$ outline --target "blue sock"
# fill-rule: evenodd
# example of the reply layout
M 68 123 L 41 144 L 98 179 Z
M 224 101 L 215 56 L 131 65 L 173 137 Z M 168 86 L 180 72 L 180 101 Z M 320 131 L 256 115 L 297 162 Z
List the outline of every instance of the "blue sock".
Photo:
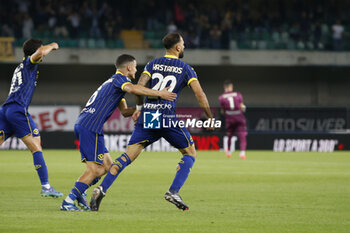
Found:
M 172 184 L 169 190 L 171 192 L 178 192 L 185 182 L 195 161 L 195 158 L 192 156 L 188 155 L 184 155 L 180 162 L 179 163 L 179 168 L 174 179 Z
M 68 196 L 72 199 L 72 201 L 76 200 L 77 198 L 81 196 L 81 194 L 83 194 L 86 190 L 87 189 L 89 188 L 89 185 L 86 184 L 81 182 L 77 181 Z
M 96 177 L 89 185 L 89 187 L 97 183 L 101 178 L 102 177 Z
M 41 185 L 44 185 L 49 184 L 48 179 L 48 174 L 47 167 L 45 163 L 45 161 L 43 155 L 41 151 L 38 151 L 33 153 L 33 159 L 34 165 L 40 179 L 41 183 Z
M 115 175 L 111 174 L 110 171 L 108 172 L 103 181 L 101 184 L 102 187 L 104 192 L 106 192 L 111 185 L 112 185 L 115 180 L 125 167 L 129 165 L 131 162 L 130 158 L 129 157 L 126 153 L 123 153 L 121 156 L 114 161 L 112 166 L 118 166 L 119 170 L 118 171 Z

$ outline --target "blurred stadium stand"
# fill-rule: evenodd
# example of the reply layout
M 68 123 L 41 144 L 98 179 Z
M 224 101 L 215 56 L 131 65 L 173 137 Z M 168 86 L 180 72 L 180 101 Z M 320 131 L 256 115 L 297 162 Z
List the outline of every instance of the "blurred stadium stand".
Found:
M 77 1 L 57 0 L 50 1 L 44 0 L 0 1 L 0 36 L 7 37 L 16 37 L 16 46 L 21 46 L 25 39 L 31 37 L 41 38 L 46 42 L 54 40 L 59 42 L 62 47 L 73 48 L 131 48 L 162 48 L 160 40 L 167 32 L 180 31 L 184 36 L 187 48 L 229 49 L 288 50 L 350 50 L 350 2 L 344 1 L 295 0 L 291 1 L 263 0 L 210 1 L 190 0 L 166 1 L 156 0 L 144 1 L 140 0 L 130 1 L 123 0 L 117 1 L 75 0 Z

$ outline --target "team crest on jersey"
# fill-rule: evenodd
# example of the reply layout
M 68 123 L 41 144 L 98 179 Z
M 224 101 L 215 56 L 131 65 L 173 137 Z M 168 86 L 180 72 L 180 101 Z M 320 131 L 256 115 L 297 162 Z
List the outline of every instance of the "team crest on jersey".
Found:
M 99 154 L 98 157 L 99 160 L 103 161 L 104 159 L 104 154 Z

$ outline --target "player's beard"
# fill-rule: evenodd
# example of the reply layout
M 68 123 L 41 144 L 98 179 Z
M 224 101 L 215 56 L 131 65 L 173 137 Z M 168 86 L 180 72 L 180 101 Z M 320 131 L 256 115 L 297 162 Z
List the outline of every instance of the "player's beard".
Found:
M 181 51 L 179 54 L 179 58 L 183 58 L 184 56 L 184 51 Z

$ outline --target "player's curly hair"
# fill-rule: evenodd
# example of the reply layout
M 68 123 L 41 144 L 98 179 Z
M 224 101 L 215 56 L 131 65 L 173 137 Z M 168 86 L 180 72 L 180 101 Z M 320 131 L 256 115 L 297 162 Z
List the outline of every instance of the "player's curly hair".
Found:
M 169 49 L 171 48 L 179 42 L 180 42 L 181 36 L 180 34 L 175 32 L 176 33 L 171 33 L 166 35 L 162 40 L 163 44 L 165 48 L 165 49 Z
M 28 39 L 28 40 L 24 42 L 23 46 L 23 50 L 24 54 L 25 57 L 30 56 L 35 53 L 38 48 L 40 48 L 43 43 L 40 39 L 35 39 L 31 38 L 33 39 Z

